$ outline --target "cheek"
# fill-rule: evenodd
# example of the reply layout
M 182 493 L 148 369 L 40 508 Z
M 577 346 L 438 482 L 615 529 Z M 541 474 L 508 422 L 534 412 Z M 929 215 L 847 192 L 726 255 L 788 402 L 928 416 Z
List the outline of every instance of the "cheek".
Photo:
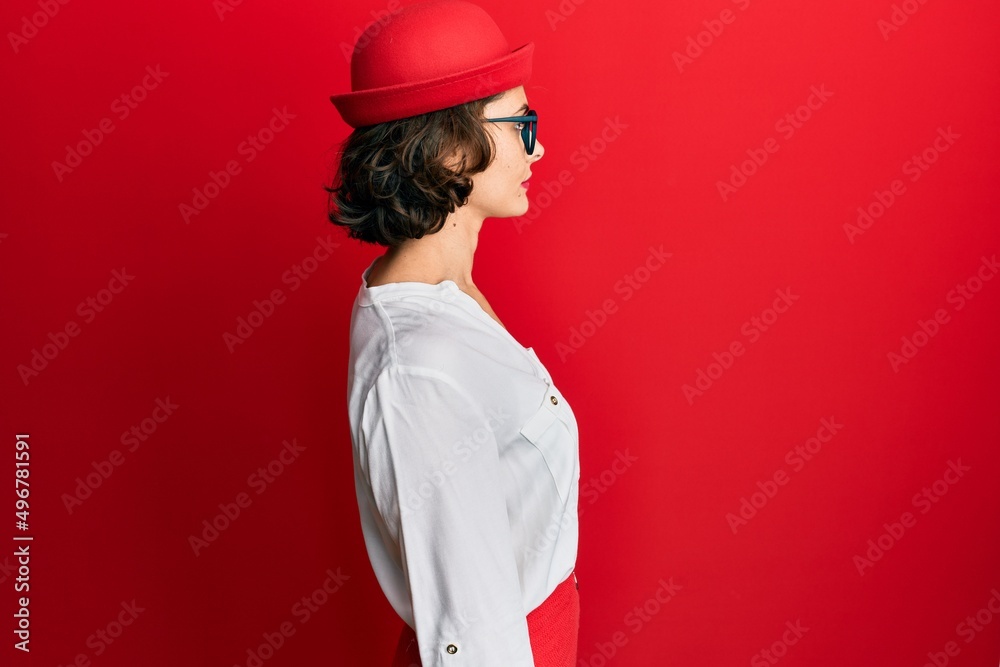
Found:
M 506 153 L 504 161 L 504 170 L 508 177 L 515 178 L 523 175 L 526 170 L 524 160 L 512 149 L 520 149 L 522 154 L 524 151 L 523 145 L 518 138 L 518 144 Z
M 524 162 L 523 157 L 525 153 L 523 142 L 518 132 L 512 131 L 506 136 L 502 147 L 497 147 L 500 152 L 499 159 L 506 169 L 516 171 L 524 171 L 523 166 Z

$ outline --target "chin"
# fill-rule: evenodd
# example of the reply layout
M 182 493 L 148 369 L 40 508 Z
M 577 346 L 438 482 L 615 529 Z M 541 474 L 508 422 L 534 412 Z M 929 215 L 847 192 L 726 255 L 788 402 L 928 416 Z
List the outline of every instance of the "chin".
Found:
M 519 217 L 525 215 L 528 211 L 530 207 L 526 199 L 523 203 L 518 205 L 510 213 L 507 217 Z
M 510 218 L 522 216 L 529 210 L 530 204 L 526 198 L 515 204 L 501 208 L 498 207 L 489 217 L 500 218 Z
M 516 208 L 520 211 L 517 215 L 521 215 L 525 212 L 530 208 L 530 201 L 528 195 L 525 190 L 519 200 Z

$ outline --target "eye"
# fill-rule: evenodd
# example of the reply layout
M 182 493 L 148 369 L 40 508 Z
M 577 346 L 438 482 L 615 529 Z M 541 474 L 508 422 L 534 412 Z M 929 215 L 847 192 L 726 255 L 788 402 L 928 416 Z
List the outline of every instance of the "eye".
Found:
M 522 131 L 526 125 L 526 123 L 524 122 L 518 122 L 513 124 L 516 131 Z

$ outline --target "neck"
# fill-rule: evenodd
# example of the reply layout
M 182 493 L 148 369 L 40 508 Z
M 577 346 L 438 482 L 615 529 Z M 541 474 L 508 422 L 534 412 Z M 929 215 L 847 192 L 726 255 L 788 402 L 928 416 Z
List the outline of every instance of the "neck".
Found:
M 472 275 L 474 255 L 478 242 L 478 234 L 484 220 L 470 211 L 468 207 L 460 207 L 448 216 L 440 232 L 426 235 L 419 239 L 408 239 L 396 247 L 389 248 L 379 260 L 378 265 L 390 265 L 397 280 L 417 280 L 422 282 L 437 283 L 446 280 L 453 280 L 460 288 L 475 287 Z

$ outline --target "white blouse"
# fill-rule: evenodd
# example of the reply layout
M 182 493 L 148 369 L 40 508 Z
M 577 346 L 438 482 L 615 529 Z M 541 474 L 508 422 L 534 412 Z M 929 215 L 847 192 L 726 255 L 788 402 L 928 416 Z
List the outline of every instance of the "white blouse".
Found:
M 356 490 L 364 539 L 376 578 L 394 610 L 416 633 L 423 667 L 533 667 L 526 616 L 574 571 L 578 544 L 579 446 L 576 416 L 532 348 L 525 348 L 451 279 L 439 283 L 403 282 L 366 286 L 374 261 L 365 269 L 351 315 L 348 405 L 353 445 Z

